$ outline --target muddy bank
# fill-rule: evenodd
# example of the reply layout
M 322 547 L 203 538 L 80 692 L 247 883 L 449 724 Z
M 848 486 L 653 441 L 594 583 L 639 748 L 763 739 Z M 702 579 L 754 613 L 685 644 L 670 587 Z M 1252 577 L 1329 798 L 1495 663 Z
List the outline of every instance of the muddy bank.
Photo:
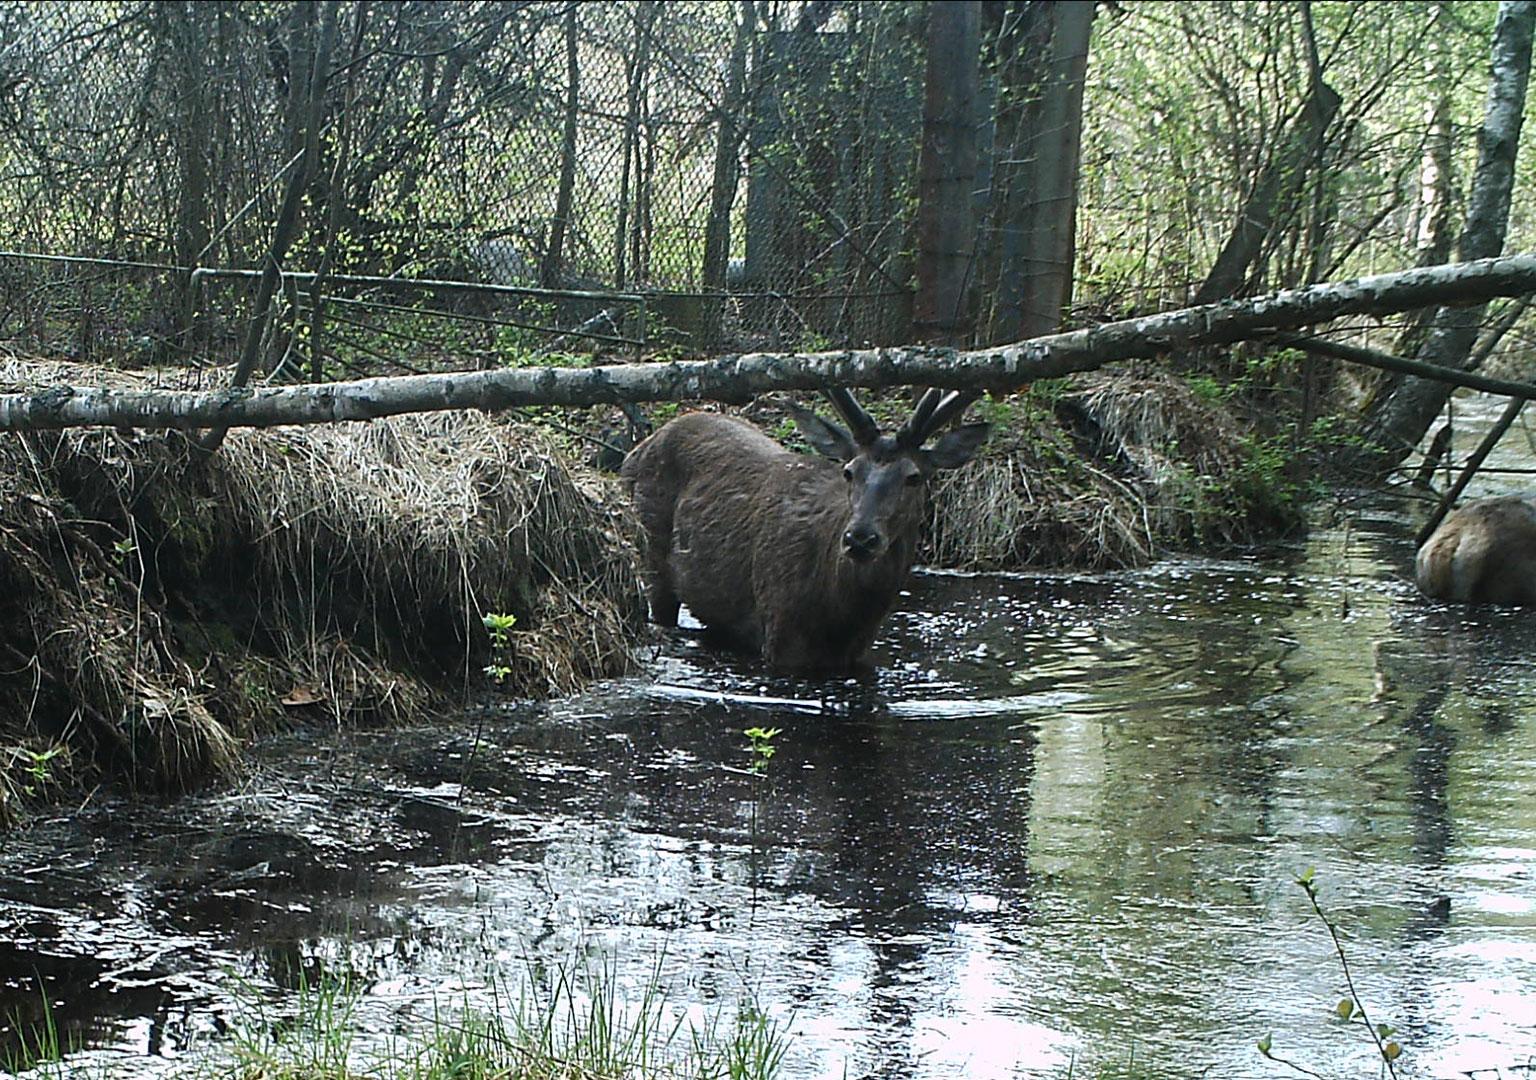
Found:
M 451 413 L 353 425 L 232 432 L 218 454 L 202 456 L 178 434 L 89 430 L 0 436 L 0 712 L 0 823 L 24 803 L 119 778 L 143 793 L 173 793 L 232 772 L 248 739 L 289 722 L 402 724 L 485 687 L 489 666 L 508 694 L 549 697 L 626 669 L 643 614 L 626 528 L 610 487 L 579 476 L 545 428 L 471 413 Z M 0 381 L 15 385 L 96 382 L 100 372 L 13 362 L 0 367 Z M 482 622 L 488 613 L 512 617 L 499 642 Z
M 456 412 L 350 425 L 234 431 L 218 453 L 204 457 L 177 434 L 89 430 L 0 437 L 0 660 L 8 669 L 0 696 L 0 825 L 21 805 L 119 779 L 142 793 L 174 793 L 233 773 L 248 740 L 287 723 L 399 725 L 451 706 L 495 683 L 508 694 L 546 698 L 625 670 L 643 623 L 631 527 L 616 482 L 587 467 L 590 446 L 537 423 Z M 1277 461 L 1226 409 L 1170 375 L 1093 373 L 973 406 L 995 431 L 979 461 L 945 479 L 936 494 L 922 561 L 952 568 L 1134 567 L 1170 549 L 1211 549 L 1268 538 L 1299 524 L 1299 504 Z M 0 382 L 18 386 L 99 381 L 100 370 L 14 361 L 0 367 Z M 793 442 L 793 430 L 771 399 L 745 409 L 747 416 Z M 892 423 L 908 408 L 902 395 L 888 395 L 869 407 Z M 504 635 L 486 631 L 486 615 L 511 616 Z

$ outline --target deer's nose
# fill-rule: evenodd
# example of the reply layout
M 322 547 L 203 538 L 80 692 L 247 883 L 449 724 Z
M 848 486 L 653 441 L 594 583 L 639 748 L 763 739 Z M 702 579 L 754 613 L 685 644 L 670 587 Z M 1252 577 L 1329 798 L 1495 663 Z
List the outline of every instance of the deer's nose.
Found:
M 865 526 L 856 526 L 848 529 L 843 535 L 843 546 L 848 555 L 855 559 L 867 558 L 875 554 L 881 546 L 881 536 L 875 529 Z

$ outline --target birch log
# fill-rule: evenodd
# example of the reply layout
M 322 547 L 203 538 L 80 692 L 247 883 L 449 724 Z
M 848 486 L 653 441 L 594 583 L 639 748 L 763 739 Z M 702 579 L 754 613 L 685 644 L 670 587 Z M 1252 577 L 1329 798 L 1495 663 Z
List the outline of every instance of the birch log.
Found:
M 1342 315 L 1394 313 L 1427 305 L 1463 304 L 1536 292 L 1536 253 L 1402 271 L 1340 283 L 1321 284 L 1242 301 L 1229 301 L 1096 326 L 972 352 L 933 347 L 896 347 L 809 354 L 746 353 L 709 360 L 571 368 L 527 368 L 366 379 L 348 382 L 196 392 L 136 392 L 64 385 L 0 396 L 0 430 L 34 430 L 96 425 L 189 429 L 359 421 L 406 413 L 471 408 L 493 410 L 532 405 L 583 406 L 611 403 L 695 399 L 740 401 L 767 391 L 814 390 L 824 386 L 877 387 L 916 385 L 1007 391 L 1034 381 L 1089 370 L 1115 360 L 1151 356 L 1183 348 L 1230 343 L 1325 322 Z

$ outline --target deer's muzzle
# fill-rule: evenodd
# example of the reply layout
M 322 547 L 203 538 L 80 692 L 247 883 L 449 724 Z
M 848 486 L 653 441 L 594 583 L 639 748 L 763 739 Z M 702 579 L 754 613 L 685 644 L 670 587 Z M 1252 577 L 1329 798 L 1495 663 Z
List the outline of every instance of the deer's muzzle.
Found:
M 845 531 L 842 538 L 844 552 L 849 558 L 857 562 L 867 561 L 878 555 L 884 547 L 884 539 L 877 530 L 863 526 L 854 526 Z

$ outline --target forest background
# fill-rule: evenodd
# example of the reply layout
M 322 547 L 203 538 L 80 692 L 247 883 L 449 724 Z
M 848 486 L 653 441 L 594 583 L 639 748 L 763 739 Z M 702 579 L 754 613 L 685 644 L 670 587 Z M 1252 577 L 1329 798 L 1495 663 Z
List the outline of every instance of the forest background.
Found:
M 1315 283 L 1520 250 L 1529 219 L 1530 163 L 1515 170 L 1532 16 L 1522 3 L 769 3 L 635 3 L 10 4 L 0 8 L 0 297 L 0 331 L 18 353 L 124 364 L 240 361 L 238 377 L 328 379 L 536 363 L 588 346 L 620 358 L 744 347 L 806 350 L 919 341 L 992 346 L 1110 320 Z M 1336 365 L 1305 362 L 1255 372 L 1254 349 L 1174 358 L 1208 394 L 1264 383 L 1299 394 L 1295 414 L 1304 435 L 1348 412 L 1359 432 L 1385 438 L 1394 461 L 1423 431 L 1392 412 L 1397 379 L 1338 380 Z M 1423 357 L 1452 365 L 1516 363 L 1522 303 L 1472 313 L 1488 334 Z M 1400 320 L 1334 324 L 1329 338 L 1412 356 L 1424 349 L 1437 313 L 1429 307 Z M 1502 165 L 1491 194 L 1476 190 L 1478 166 Z

